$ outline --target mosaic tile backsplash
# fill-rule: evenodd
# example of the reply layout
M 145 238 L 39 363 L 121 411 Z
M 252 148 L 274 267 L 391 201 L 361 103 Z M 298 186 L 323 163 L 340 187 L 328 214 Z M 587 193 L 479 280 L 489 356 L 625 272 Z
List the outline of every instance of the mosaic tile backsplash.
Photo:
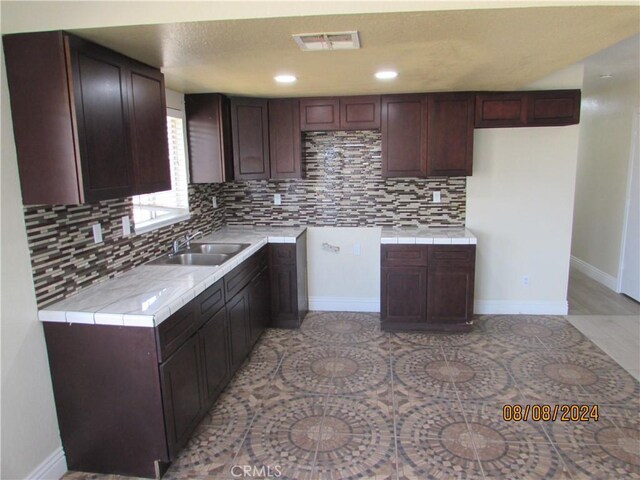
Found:
M 199 230 L 206 234 L 222 226 L 224 222 L 224 208 L 213 209 L 211 199 L 213 195 L 220 197 L 221 185 L 193 185 L 189 186 L 190 219 L 155 231 L 126 237 L 122 235 L 121 217 L 127 215 L 132 216 L 132 205 L 131 198 L 103 201 L 95 204 L 44 206 L 46 205 L 24 207 L 24 212 L 38 307 L 42 308 L 67 297 L 81 289 L 101 280 L 114 277 L 169 251 L 173 240 L 178 237 Z M 94 244 L 92 226 L 95 222 L 102 225 L 104 243 Z
M 383 179 L 381 161 L 381 133 L 377 131 L 306 132 L 304 139 L 304 156 L 305 180 L 252 181 L 229 183 L 224 186 L 225 221 L 228 225 L 309 226 L 381 226 L 402 227 L 424 225 L 435 227 L 462 227 L 465 223 L 466 201 L 466 177 L 447 177 L 424 179 Z M 436 204 L 431 201 L 435 190 L 442 191 L 441 203 Z M 273 204 L 274 193 L 282 194 L 282 203 L 279 207 Z
M 170 250 L 171 242 L 179 236 L 198 230 L 208 233 L 224 225 L 295 226 L 384 226 L 401 227 L 423 225 L 434 227 L 462 227 L 465 223 L 466 199 L 466 177 L 419 179 L 383 179 L 381 175 L 381 133 L 374 131 L 355 131 L 351 132 L 307 132 L 304 137 L 304 156 L 305 180 L 236 182 L 223 184 L 191 185 L 189 189 L 191 219 L 145 234 L 122 237 L 121 216 L 132 215 L 131 198 L 105 201 L 94 204 L 58 206 L 28 206 L 24 211 L 38 306 L 43 308 L 103 279 L 114 277 Z M 98 222 L 102 225 L 104 243 L 93 244 L 92 225 Z M 442 203 L 435 204 L 431 200 L 435 190 L 442 191 Z M 282 206 L 273 205 L 273 193 L 282 194 Z M 217 196 L 219 207 L 213 210 L 211 196 Z

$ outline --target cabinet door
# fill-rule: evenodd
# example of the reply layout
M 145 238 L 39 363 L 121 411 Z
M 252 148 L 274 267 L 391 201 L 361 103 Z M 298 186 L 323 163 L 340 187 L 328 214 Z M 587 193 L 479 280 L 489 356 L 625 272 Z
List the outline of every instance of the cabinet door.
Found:
M 270 269 L 271 299 L 271 326 L 278 328 L 295 328 L 299 325 L 298 312 L 297 282 L 296 265 L 272 265 Z
M 471 94 L 461 93 L 452 94 L 428 94 L 428 139 L 427 176 L 468 176 L 472 174 L 473 145 L 474 113 L 474 99 Z
M 527 124 L 531 126 L 557 126 L 570 125 L 579 123 L 580 111 L 580 90 L 561 90 L 557 91 L 543 91 L 529 92 Z
M 478 94 L 475 98 L 475 128 L 521 127 L 526 126 L 527 118 L 527 96 L 525 92 L 511 92 L 507 93 L 498 93 Z
M 300 127 L 302 131 L 331 131 L 340 129 L 340 105 L 339 98 L 335 97 L 326 97 L 322 98 L 304 98 L 300 99 Z
M 423 109 L 423 95 L 392 95 L 381 97 L 382 163 L 382 177 L 424 177 L 426 173 L 426 125 Z
M 250 317 L 249 288 L 244 288 L 227 303 L 227 309 L 229 325 L 230 340 L 231 370 L 232 375 L 239 368 L 249 351 L 250 347 L 250 325 L 251 321 Z
M 75 37 L 66 37 L 70 54 L 77 130 L 82 170 L 84 201 L 93 202 L 106 199 L 127 197 L 132 194 L 134 180 L 130 141 L 127 82 L 128 71 L 121 55 Z
M 214 94 L 195 94 L 185 95 L 185 108 L 187 127 L 190 173 L 190 182 L 195 183 L 220 183 L 233 180 L 233 168 L 230 109 L 229 101 L 224 95 L 212 93 Z
M 426 318 L 427 298 L 427 268 L 420 266 L 402 266 L 398 267 L 382 267 L 381 272 L 381 320 L 385 323 L 397 323 L 402 324 L 424 322 Z
M 229 329 L 228 326 L 226 309 L 223 308 L 205 323 L 199 333 L 202 347 L 202 367 L 204 384 L 205 406 L 205 410 L 211 406 L 230 379 Z
M 268 179 L 270 174 L 269 169 L 269 142 L 268 119 L 268 100 L 249 98 L 231 98 L 231 105 L 232 133 L 233 141 L 234 176 L 236 180 L 245 180 Z
M 279 99 L 277 100 L 269 100 L 268 104 L 269 118 L 270 171 L 270 177 L 274 179 L 297 178 L 302 178 L 301 135 L 299 117 L 299 103 L 297 99 Z
M 142 64 L 130 62 L 127 74 L 128 81 L 131 139 L 131 144 L 135 181 L 134 194 L 142 194 L 167 190 L 171 190 L 171 177 L 169 161 L 164 78 L 162 73 L 157 70 Z
M 340 97 L 340 127 L 344 130 L 363 130 L 380 129 L 380 96 L 355 96 L 353 97 Z
M 201 389 L 200 372 L 200 347 L 197 335 L 194 335 L 165 362 L 160 365 L 160 372 L 163 396 L 163 404 L 170 456 L 173 459 L 178 451 L 188 440 L 193 430 L 198 424 L 203 408 L 203 397 Z
M 427 319 L 428 323 L 443 324 L 451 324 L 471 322 L 473 314 L 475 255 L 475 246 L 434 246 L 430 247 L 429 257 L 428 290 L 428 304 Z
M 269 323 L 270 317 L 270 282 L 268 270 L 264 269 L 249 285 L 251 326 L 250 331 L 250 344 L 253 346 Z
M 23 204 L 28 205 L 47 204 L 51 205 L 66 204 L 77 204 L 82 202 L 82 183 L 79 178 L 81 168 L 79 153 L 76 148 L 76 139 L 74 126 L 71 120 L 72 97 L 68 87 L 68 76 L 65 51 L 65 39 L 61 32 L 37 32 L 39 33 L 3 35 L 2 39 L 5 56 L 7 79 L 10 95 L 13 129 L 18 160 Z

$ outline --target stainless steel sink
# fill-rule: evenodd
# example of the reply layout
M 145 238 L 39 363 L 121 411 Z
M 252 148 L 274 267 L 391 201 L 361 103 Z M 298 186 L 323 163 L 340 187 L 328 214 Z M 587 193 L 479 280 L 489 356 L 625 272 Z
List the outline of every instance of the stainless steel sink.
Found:
M 222 243 L 193 243 L 185 252 L 191 253 L 208 254 L 229 254 L 234 255 L 240 252 L 250 246 L 250 244 Z
M 149 262 L 148 265 L 164 265 L 217 266 L 222 264 L 232 257 L 234 255 L 228 254 L 205 254 L 183 253 L 178 253 L 164 256 Z
M 222 243 L 201 243 L 197 244 L 191 244 L 188 249 L 181 250 L 174 254 L 166 255 L 147 263 L 147 265 L 171 265 L 204 266 L 217 266 L 222 264 L 243 250 L 250 246 L 250 244 Z

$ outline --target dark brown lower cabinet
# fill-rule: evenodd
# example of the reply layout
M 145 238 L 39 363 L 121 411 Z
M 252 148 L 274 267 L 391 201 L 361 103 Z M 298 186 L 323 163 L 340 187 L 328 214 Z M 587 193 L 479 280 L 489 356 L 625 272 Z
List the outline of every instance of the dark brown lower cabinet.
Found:
M 471 322 L 473 313 L 475 259 L 475 246 L 434 246 L 430 247 L 429 254 L 427 300 L 427 318 L 429 323 L 443 326 Z
M 306 232 L 297 238 L 296 243 L 269 244 L 269 267 L 271 294 L 271 326 L 278 328 L 298 328 L 308 311 L 307 266 L 306 241 Z
M 423 323 L 426 316 L 427 298 L 424 293 L 427 289 L 427 273 L 425 267 L 400 266 L 402 267 L 382 267 L 381 309 L 385 321 L 397 325 Z
M 269 273 L 267 269 L 267 247 L 264 247 L 172 315 L 155 328 L 56 323 L 44 323 L 44 328 L 61 435 L 69 470 L 154 478 L 163 474 L 249 353 L 270 319 L 269 296 Z
M 201 377 L 202 369 L 199 336 L 195 335 L 187 340 L 168 360 L 160 365 L 160 372 L 165 421 L 167 438 L 170 457 L 175 457 L 180 448 L 184 446 L 200 420 L 203 407 L 203 397 Z
M 249 291 L 246 287 L 238 293 L 227 305 L 227 309 L 229 318 L 229 322 L 231 369 L 233 373 L 239 368 L 250 349 L 250 325 Z
M 254 345 L 269 323 L 270 317 L 270 283 L 269 272 L 266 268 L 249 284 L 250 331 L 250 346 Z
M 231 374 L 228 337 L 229 339 L 229 328 L 226 308 L 223 308 L 209 320 L 205 324 L 200 331 L 203 377 L 204 382 L 203 389 L 205 400 L 205 410 L 215 401 L 230 379 Z
M 472 328 L 475 266 L 475 245 L 383 245 L 381 251 L 381 322 L 383 330 L 392 331 L 415 330 L 453 331 L 467 331 Z

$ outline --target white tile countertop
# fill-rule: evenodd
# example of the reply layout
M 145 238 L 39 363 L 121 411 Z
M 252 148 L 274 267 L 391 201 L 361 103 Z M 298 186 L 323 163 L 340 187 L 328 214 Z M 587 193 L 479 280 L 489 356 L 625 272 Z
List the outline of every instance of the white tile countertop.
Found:
M 473 244 L 477 244 L 477 240 L 471 231 L 465 228 L 437 228 L 418 227 L 388 228 L 386 227 L 382 229 L 381 240 L 381 244 L 452 244 L 456 245 Z
M 145 327 L 153 327 L 158 325 L 181 307 L 194 298 L 268 243 L 296 243 L 296 239 L 305 231 L 305 227 L 293 228 L 243 227 L 226 227 L 207 236 L 192 241 L 192 243 L 214 242 L 219 243 L 249 243 L 250 246 L 219 266 L 141 265 L 117 277 L 89 287 L 66 299 L 38 311 L 40 321 Z

